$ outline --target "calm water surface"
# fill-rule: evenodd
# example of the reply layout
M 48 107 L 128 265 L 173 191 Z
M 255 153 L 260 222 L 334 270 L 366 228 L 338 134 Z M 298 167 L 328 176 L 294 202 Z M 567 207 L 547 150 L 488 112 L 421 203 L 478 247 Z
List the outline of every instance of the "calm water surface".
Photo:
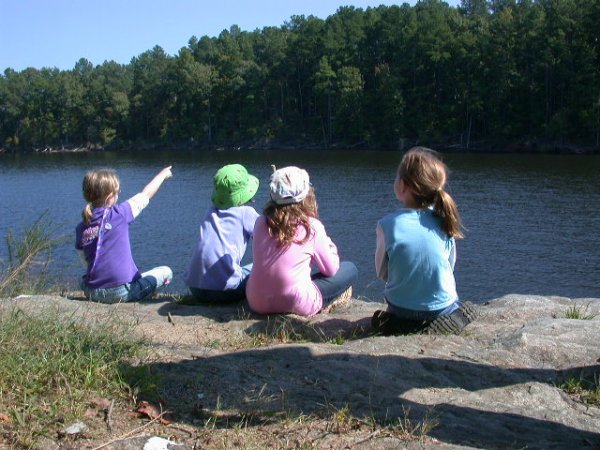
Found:
M 382 299 L 383 283 L 376 280 L 373 266 L 375 221 L 399 207 L 392 190 L 395 169 L 401 156 L 401 152 L 351 151 L 274 151 L 129 153 L 125 154 L 103 153 L 0 155 L 0 238 L 10 229 L 17 231 L 32 223 L 45 211 L 50 222 L 69 238 L 54 253 L 55 266 L 65 284 L 74 288 L 83 271 L 74 248 L 74 229 L 84 203 L 81 192 L 81 182 L 86 169 L 111 166 L 118 171 L 122 186 L 121 200 L 134 195 L 164 166 L 172 163 L 174 177 L 166 182 L 130 229 L 135 261 L 141 270 L 164 264 L 171 266 L 176 274 L 170 292 L 186 292 L 182 280 L 191 256 L 199 222 L 210 201 L 213 174 L 223 164 L 241 162 L 262 181 L 254 206 L 260 211 L 267 199 L 267 184 L 272 165 L 297 165 L 307 169 L 317 192 L 320 216 L 344 259 L 355 261 L 361 274 L 355 294 L 378 301 Z M 466 229 L 466 238 L 459 241 L 456 274 L 459 294 L 462 298 L 483 301 L 511 293 L 567 296 L 573 298 L 600 297 L 600 157 L 567 155 L 487 155 L 451 154 L 444 157 L 451 170 L 449 189 L 457 201 Z M 7 251 L 3 244 L 0 248 L 0 261 L 6 261 Z

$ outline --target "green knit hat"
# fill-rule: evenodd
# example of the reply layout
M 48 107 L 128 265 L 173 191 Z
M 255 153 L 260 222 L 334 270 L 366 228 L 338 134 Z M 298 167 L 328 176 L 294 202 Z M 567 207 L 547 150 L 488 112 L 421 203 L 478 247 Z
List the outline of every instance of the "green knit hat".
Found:
M 244 166 L 240 164 L 230 164 L 219 169 L 213 177 L 214 190 L 212 196 L 212 201 L 215 207 L 220 209 L 224 209 L 245 204 L 253 198 L 258 190 L 259 180 L 254 176 L 249 174 Z

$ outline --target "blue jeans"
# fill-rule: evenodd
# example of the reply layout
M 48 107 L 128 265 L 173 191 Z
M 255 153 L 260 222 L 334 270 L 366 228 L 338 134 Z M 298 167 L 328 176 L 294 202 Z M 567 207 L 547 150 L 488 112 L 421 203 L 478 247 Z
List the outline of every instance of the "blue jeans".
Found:
M 459 300 L 458 300 L 449 306 L 441 310 L 427 311 L 419 311 L 402 308 L 391 304 L 386 300 L 388 312 L 401 319 L 413 321 L 431 321 L 441 316 L 449 315 L 460 307 L 461 304 Z
M 132 282 L 118 286 L 109 288 L 90 288 L 82 280 L 82 289 L 87 299 L 93 301 L 101 303 L 109 304 L 138 301 L 142 300 L 153 294 L 158 288 L 169 283 L 172 279 L 172 272 L 170 268 L 166 266 L 161 266 L 141 274 L 140 278 Z
M 192 287 L 188 287 L 195 300 L 202 303 L 215 304 L 221 304 L 238 302 L 244 300 L 246 297 L 245 290 L 249 275 L 251 271 L 252 264 L 241 267 L 242 271 L 242 279 L 239 285 L 235 289 L 220 290 L 204 289 Z
M 330 277 L 325 277 L 322 273 L 318 272 L 311 275 L 313 282 L 321 292 L 323 299 L 323 307 L 328 306 L 332 301 L 355 283 L 358 277 L 358 271 L 354 263 L 347 261 L 342 261 L 336 274 Z

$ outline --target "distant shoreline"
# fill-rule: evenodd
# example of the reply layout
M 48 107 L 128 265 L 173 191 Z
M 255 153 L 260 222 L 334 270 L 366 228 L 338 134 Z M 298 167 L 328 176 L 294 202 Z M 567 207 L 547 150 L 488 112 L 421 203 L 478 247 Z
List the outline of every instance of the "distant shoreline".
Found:
M 529 141 L 510 143 L 480 142 L 467 146 L 462 144 L 444 143 L 419 143 L 407 140 L 395 145 L 360 142 L 354 144 L 340 143 L 335 143 L 328 146 L 318 142 L 290 142 L 263 140 L 221 144 L 142 142 L 103 146 L 94 144 L 29 147 L 0 147 L 0 154 L 49 153 L 103 152 L 108 151 L 124 152 L 141 150 L 148 151 L 186 151 L 190 150 L 207 151 L 282 150 L 316 150 L 329 149 L 333 150 L 396 151 L 404 151 L 416 145 L 428 146 L 442 153 L 521 154 L 568 154 L 591 155 L 600 154 L 600 146 L 556 143 L 551 142 Z

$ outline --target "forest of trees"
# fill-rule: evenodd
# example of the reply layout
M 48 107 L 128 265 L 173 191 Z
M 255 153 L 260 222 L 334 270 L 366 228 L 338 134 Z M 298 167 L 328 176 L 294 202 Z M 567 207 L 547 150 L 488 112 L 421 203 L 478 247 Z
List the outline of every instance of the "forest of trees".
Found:
M 273 143 L 292 145 L 352 146 L 397 148 L 415 142 L 459 147 L 537 145 L 600 147 L 600 0 L 464 0 L 459 8 L 438 0 L 423 0 L 416 4 L 362 9 L 343 7 L 325 20 L 311 16 L 294 16 L 281 26 L 247 32 L 234 25 L 216 37 L 194 37 L 173 57 L 157 46 L 133 58 L 127 66 L 110 61 L 95 66 L 82 57 L 71 70 L 29 68 L 19 72 L 8 68 L 0 78 L 0 146 L 6 149 L 52 147 L 97 146 L 117 148 L 145 144 L 209 146 L 246 146 Z

